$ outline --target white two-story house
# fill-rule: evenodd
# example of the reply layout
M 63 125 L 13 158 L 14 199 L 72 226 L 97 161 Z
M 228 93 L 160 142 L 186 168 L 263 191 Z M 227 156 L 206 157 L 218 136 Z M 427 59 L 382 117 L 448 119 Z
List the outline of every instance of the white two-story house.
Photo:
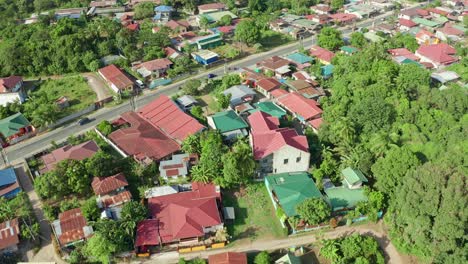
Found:
M 22 103 L 25 101 L 26 96 L 25 92 L 23 88 L 23 81 L 22 77 L 18 76 L 11 76 L 4 78 L 0 78 L 0 105 L 5 106 L 9 103 L 17 102 Z

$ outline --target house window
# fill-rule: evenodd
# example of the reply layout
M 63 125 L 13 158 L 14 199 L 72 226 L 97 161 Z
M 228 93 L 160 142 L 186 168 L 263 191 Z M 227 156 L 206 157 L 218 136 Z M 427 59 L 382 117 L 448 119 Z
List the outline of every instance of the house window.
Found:
M 296 159 L 296 163 L 299 163 L 301 161 L 301 157 L 297 157 Z
M 288 159 L 284 159 L 284 164 L 288 164 Z

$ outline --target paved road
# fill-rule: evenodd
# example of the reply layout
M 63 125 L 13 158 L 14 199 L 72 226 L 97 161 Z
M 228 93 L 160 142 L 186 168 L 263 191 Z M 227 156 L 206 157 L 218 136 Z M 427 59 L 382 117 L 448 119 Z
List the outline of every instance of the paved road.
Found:
M 145 261 L 144 263 L 177 263 L 179 257 L 184 257 L 185 259 L 202 258 L 208 258 L 209 255 L 230 251 L 237 252 L 258 252 L 258 251 L 282 249 L 315 243 L 322 239 L 317 238 L 317 233 L 310 233 L 294 237 L 289 237 L 284 239 L 272 240 L 257 240 L 249 243 L 245 243 L 222 249 L 197 252 L 196 253 L 182 254 L 174 252 L 152 256 L 150 260 Z M 375 238 L 384 252 L 386 263 L 391 264 L 398 264 L 411 263 L 406 257 L 399 254 L 395 247 L 388 238 L 381 222 L 378 224 L 371 224 L 363 226 L 339 227 L 332 231 L 324 233 L 321 237 L 324 239 L 333 239 L 357 233 L 371 236 Z

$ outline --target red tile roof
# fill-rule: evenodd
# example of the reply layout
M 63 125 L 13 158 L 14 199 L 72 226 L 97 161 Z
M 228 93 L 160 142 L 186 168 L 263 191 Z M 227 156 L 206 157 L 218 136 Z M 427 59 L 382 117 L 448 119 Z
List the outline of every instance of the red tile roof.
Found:
M 417 26 L 418 25 L 414 22 L 410 20 L 402 18 L 399 19 L 399 23 L 401 26 L 405 26 L 410 28 L 413 27 Z
M 453 47 L 445 43 L 440 43 L 438 44 L 426 45 L 422 45 L 418 48 L 417 53 L 422 56 L 427 58 L 433 62 L 437 64 L 448 65 L 457 61 L 459 59 L 451 55 L 455 55 L 456 51 Z
M 288 128 L 279 128 L 279 120 L 266 113 L 260 111 L 254 113 L 247 118 L 251 126 L 254 157 L 257 160 L 261 159 L 279 150 L 286 145 L 293 147 L 306 152 L 308 151 L 308 143 L 306 137 L 297 134 L 296 130 Z
M 142 159 L 146 157 L 155 160 L 159 160 L 174 153 L 180 149 L 180 145 L 165 134 L 165 133 L 138 114 L 134 112 L 126 112 L 120 116 L 130 124 L 130 127 L 120 129 L 111 133 L 108 137 L 115 143 L 127 154 L 135 156 L 139 159 Z
M 173 63 L 169 59 L 165 58 L 162 58 L 153 60 L 145 62 L 144 62 L 138 65 L 137 68 L 144 68 L 149 71 L 153 72 L 155 71 L 168 69 Z
M 272 93 L 270 93 L 273 97 L 277 99 L 284 96 L 289 94 L 289 92 L 283 89 L 276 89 L 272 91 L 270 92 Z
M 418 57 L 413 53 L 407 49 L 405 48 L 399 48 L 395 49 L 389 49 L 388 52 L 393 56 L 402 56 L 406 58 L 410 59 L 414 61 L 419 61 L 420 58 Z
M 61 233 L 58 237 L 61 245 L 66 245 L 66 244 L 86 238 L 83 228 L 87 225 L 85 217 L 84 217 L 80 208 L 76 208 L 64 212 L 59 214 L 59 218 Z
M 281 85 L 281 83 L 275 78 L 269 77 L 271 78 L 266 78 L 262 79 L 256 83 L 256 87 L 257 87 L 267 92 L 269 92 L 280 87 Z
M 222 3 L 216 2 L 218 3 L 212 3 L 200 5 L 198 6 L 198 10 L 208 10 L 221 9 L 225 9 L 226 7 L 227 6 L 223 3 Z
M 102 195 L 106 194 L 123 187 L 128 186 L 128 183 L 123 173 L 119 173 L 117 174 L 112 176 L 106 177 L 94 177 L 91 184 L 93 190 L 96 195 Z
M 114 195 L 107 195 L 102 198 L 102 202 L 105 208 L 109 208 L 110 207 L 115 206 L 131 201 L 132 196 L 130 192 L 126 190 L 127 191 L 124 191 Z
M 208 261 L 209 264 L 247 264 L 247 257 L 246 253 L 230 252 L 224 252 L 226 253 L 221 253 L 209 256 Z
M 0 78 L 0 93 L 10 92 L 18 83 L 23 81 L 22 77 L 18 76 L 8 76 L 10 77 Z
M 322 60 L 326 62 L 331 62 L 335 55 L 334 53 L 326 49 L 316 45 L 315 45 L 311 47 L 310 51 L 310 55 L 316 57 L 320 60 Z
M 188 22 L 183 20 L 178 21 L 172 20 L 170 20 L 164 25 L 170 28 L 171 30 L 175 30 L 180 27 L 187 29 L 190 26 Z
M 44 167 L 41 171 L 43 173 L 54 169 L 57 163 L 63 160 L 68 159 L 77 160 L 81 160 L 92 157 L 96 152 L 100 150 L 100 149 L 94 141 L 91 140 L 75 146 L 68 145 L 57 149 L 48 154 L 41 157 Z
M 416 10 L 416 12 L 419 16 L 423 16 L 423 17 L 425 16 L 429 16 L 430 14 L 428 13 L 430 12 L 424 9 L 420 9 L 420 8 Z
M 138 111 L 140 115 L 152 124 L 174 139 L 181 142 L 187 137 L 200 131 L 205 128 L 195 119 L 184 112 L 177 106 L 175 102 L 165 95 L 161 95 L 160 97 L 145 106 Z
M 434 8 L 427 8 L 426 10 L 430 13 L 438 14 L 443 16 L 447 16 L 449 13 L 440 9 Z
M 235 26 L 222 26 L 217 28 L 218 31 L 223 33 L 226 34 L 232 33 L 235 29 Z
M 426 30 L 422 29 L 415 35 L 415 38 L 419 39 L 423 39 L 425 37 L 431 38 L 435 35 L 430 32 Z
M 296 93 L 290 93 L 285 96 L 278 99 L 278 103 L 286 108 L 290 111 L 301 117 L 305 120 L 308 120 L 320 116 L 322 112 L 317 102 L 311 99 L 308 99 Z
M 133 83 L 125 74 L 125 73 L 116 66 L 112 64 L 100 69 L 99 70 L 100 74 L 110 83 L 114 84 L 117 88 L 117 89 L 121 90 L 125 89 L 130 86 L 134 84 Z
M 464 34 L 464 32 L 463 31 L 453 27 L 453 25 L 449 23 L 448 23 L 444 25 L 445 26 L 436 30 L 439 31 L 448 36 L 463 36 Z
M 19 237 L 20 231 L 19 227 L 18 220 L 16 217 L 15 219 L 9 220 L 2 223 L 0 223 L 0 250 L 11 247 L 18 244 L 19 242 Z
M 308 122 L 313 128 L 318 129 L 319 129 L 322 123 L 323 123 L 323 119 L 321 118 L 316 118 L 318 119 L 314 119 Z
M 330 14 L 329 16 L 332 20 L 340 22 L 345 23 L 353 21 L 357 19 L 357 16 L 353 14 L 339 13 L 335 13 L 337 14 Z

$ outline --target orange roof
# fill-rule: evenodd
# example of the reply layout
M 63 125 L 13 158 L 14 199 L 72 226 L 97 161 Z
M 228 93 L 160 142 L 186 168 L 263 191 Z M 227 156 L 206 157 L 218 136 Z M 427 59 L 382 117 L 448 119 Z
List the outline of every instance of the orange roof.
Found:
M 128 183 L 123 173 L 119 173 L 117 174 L 112 176 L 106 177 L 94 177 L 92 183 L 91 182 L 92 188 L 93 190 L 96 195 L 102 195 L 106 194 L 123 187 L 128 186 Z
M 110 65 L 103 68 L 99 69 L 99 71 L 104 78 L 109 82 L 113 84 L 117 87 L 117 89 L 121 90 L 125 89 L 130 86 L 134 83 L 127 77 L 123 71 L 113 64 Z
M 210 255 L 208 259 L 209 264 L 247 264 L 247 256 L 245 253 L 231 252 L 224 252 L 226 253 L 221 253 L 213 255 Z

